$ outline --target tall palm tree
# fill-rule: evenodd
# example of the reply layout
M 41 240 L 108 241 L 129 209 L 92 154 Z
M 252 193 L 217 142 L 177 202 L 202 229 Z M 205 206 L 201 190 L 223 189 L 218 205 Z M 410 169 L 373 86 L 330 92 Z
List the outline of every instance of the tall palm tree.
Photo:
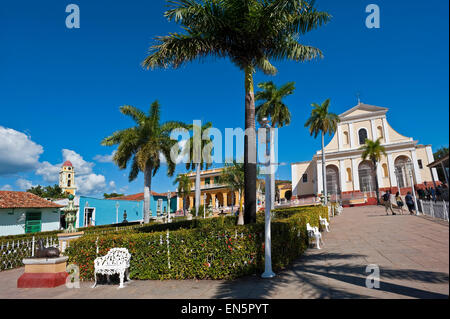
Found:
M 178 184 L 178 193 L 181 198 L 182 198 L 183 202 L 183 212 L 185 216 L 185 214 L 187 205 L 187 201 L 186 200 L 189 195 L 191 191 L 192 186 L 192 182 L 188 175 L 186 174 L 179 174 L 175 180 L 173 184 L 175 185 Z
M 160 106 L 157 100 L 151 104 L 149 115 L 135 107 L 127 105 L 120 107 L 120 112 L 132 118 L 137 124 L 130 128 L 117 131 L 110 136 L 103 139 L 101 145 L 108 146 L 119 145 L 117 150 L 114 155 L 113 160 L 120 169 L 126 169 L 129 162 L 131 161 L 131 169 L 129 175 L 129 182 L 135 180 L 141 171 L 144 175 L 144 222 L 148 223 L 150 219 L 150 207 L 151 185 L 152 178 L 157 172 L 161 165 L 161 154 L 167 159 L 167 175 L 172 177 L 175 169 L 175 164 L 170 158 L 171 149 L 178 141 L 170 139 L 170 131 L 187 126 L 180 122 L 170 122 L 160 123 Z
M 261 122 L 263 118 L 270 118 L 273 127 L 278 128 L 289 125 L 291 120 L 291 114 L 287 106 L 283 101 L 284 98 L 292 94 L 295 89 L 295 82 L 288 82 L 279 88 L 271 81 L 257 84 L 259 88 L 264 89 L 255 94 L 255 101 L 262 101 L 255 109 L 258 122 Z M 274 204 L 278 190 L 275 190 L 275 177 L 272 169 L 271 174 L 272 174 L 271 183 L 271 209 L 274 209 Z M 271 163 L 275 162 L 275 157 L 274 152 L 275 152 L 273 136 L 271 136 L 270 150 L 271 156 Z
M 189 129 L 193 131 L 193 135 L 188 141 L 189 147 L 184 148 L 184 154 L 188 156 L 189 160 L 186 164 L 186 170 L 196 170 L 195 189 L 195 203 L 196 217 L 198 215 L 200 204 L 201 189 L 200 188 L 200 171 L 204 168 L 208 169 L 212 163 L 211 155 L 212 149 L 212 141 L 208 135 L 208 131 L 213 125 L 209 122 L 202 126 L 194 125 L 188 125 Z M 196 138 L 198 142 L 195 142 Z
M 366 138 L 365 145 L 361 146 L 360 148 L 363 152 L 361 156 L 362 159 L 365 160 L 368 158 L 373 164 L 373 173 L 375 177 L 376 194 L 377 198 L 377 204 L 380 204 L 379 193 L 379 189 L 377 169 L 378 164 L 381 160 L 382 155 L 386 156 L 386 152 L 385 147 L 381 145 L 381 138 L 379 138 L 375 141 L 367 139 Z
M 244 199 L 243 194 L 245 186 L 244 177 L 244 163 L 239 163 L 235 160 L 231 163 L 226 163 L 224 168 L 219 178 L 219 182 L 228 186 L 232 192 L 233 196 L 236 191 L 239 193 L 239 210 L 238 225 L 244 225 L 243 204 Z
M 211 56 L 222 58 L 228 57 L 232 63 L 244 72 L 245 92 L 245 128 L 248 133 L 245 137 L 244 146 L 245 192 L 245 223 L 256 223 L 256 182 L 257 176 L 256 151 L 255 115 L 253 73 L 259 70 L 269 75 L 275 75 L 277 70 L 269 60 L 281 60 L 308 61 L 322 56 L 322 52 L 314 47 L 300 44 L 298 40 L 300 36 L 327 23 L 332 18 L 327 12 L 318 12 L 314 6 L 314 0 L 182 0 L 175 1 L 168 1 L 169 10 L 164 15 L 169 20 L 180 24 L 183 28 L 184 33 L 174 33 L 156 38 L 158 43 L 150 47 L 149 54 L 142 63 L 145 68 L 166 67 L 176 68 L 185 63 Z
M 284 98 L 294 93 L 295 87 L 295 82 L 288 82 L 279 88 L 271 81 L 257 84 L 262 90 L 255 93 L 255 101 L 262 101 L 255 109 L 258 123 L 265 117 L 270 118 L 273 127 L 278 127 L 289 126 L 291 119 L 291 114 L 287 106 L 283 101 Z
M 340 119 L 338 115 L 329 112 L 330 99 L 328 99 L 320 105 L 313 103 L 312 105 L 313 109 L 310 117 L 305 124 L 305 127 L 309 127 L 310 134 L 317 138 L 318 134 L 321 133 L 322 143 L 322 168 L 323 190 L 325 204 L 327 204 L 327 188 L 326 173 L 325 152 L 324 137 L 327 133 L 331 136 L 336 132 Z

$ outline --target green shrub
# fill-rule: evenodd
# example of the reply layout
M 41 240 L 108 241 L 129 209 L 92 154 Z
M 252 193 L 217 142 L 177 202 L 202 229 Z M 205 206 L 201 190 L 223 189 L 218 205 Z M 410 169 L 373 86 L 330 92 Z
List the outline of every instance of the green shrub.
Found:
M 259 214 L 256 224 L 240 226 L 235 226 L 235 217 L 224 217 L 187 221 L 179 221 L 177 225 L 167 224 L 146 226 L 136 231 L 117 234 L 108 234 L 98 237 L 94 234 L 88 234 L 70 244 L 65 253 L 69 258 L 69 263 L 74 263 L 80 266 L 80 279 L 85 280 L 93 280 L 94 260 L 97 256 L 105 256 L 109 249 L 115 247 L 126 247 L 131 254 L 130 267 L 130 276 L 134 279 L 231 279 L 256 273 L 261 273 L 264 269 L 264 226 L 263 215 Z M 308 241 L 306 230 L 306 222 L 314 226 L 319 226 L 319 215 L 327 215 L 326 207 L 310 209 L 300 209 L 296 212 L 286 213 L 287 217 L 273 219 L 272 224 L 272 253 L 273 267 L 275 271 L 279 270 L 287 266 L 304 252 L 307 247 Z M 168 244 L 166 240 L 167 230 L 171 230 Z

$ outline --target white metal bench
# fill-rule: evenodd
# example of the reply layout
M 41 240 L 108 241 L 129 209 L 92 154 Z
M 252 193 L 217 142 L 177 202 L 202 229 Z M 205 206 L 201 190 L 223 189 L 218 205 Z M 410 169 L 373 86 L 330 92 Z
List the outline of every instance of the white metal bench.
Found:
M 321 218 L 323 217 L 319 216 L 320 222 L 321 225 L 325 228 L 326 232 L 330 232 L 329 223 L 327 219 L 325 218 Z
M 317 249 L 321 249 L 319 244 L 321 241 L 323 245 L 322 239 L 322 235 L 317 227 L 311 227 L 311 226 L 308 222 L 307 225 L 306 224 L 309 239 L 313 238 L 315 239 L 316 247 Z
M 119 274 L 120 280 L 120 284 L 119 288 L 124 288 L 123 284 L 125 273 L 129 282 L 129 271 L 130 261 L 131 255 L 126 248 L 113 248 L 108 251 L 107 255 L 101 257 L 97 257 L 94 261 L 94 272 L 95 282 L 92 288 L 94 288 L 97 284 L 97 274 L 107 275 L 109 282 L 109 276 L 115 274 Z

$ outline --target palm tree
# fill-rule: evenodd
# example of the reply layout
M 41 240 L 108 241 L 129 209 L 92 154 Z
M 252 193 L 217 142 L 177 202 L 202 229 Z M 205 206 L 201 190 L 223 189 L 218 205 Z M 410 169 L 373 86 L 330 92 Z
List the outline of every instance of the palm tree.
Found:
M 373 173 L 375 177 L 376 194 L 377 198 L 377 204 L 380 205 L 379 194 L 379 188 L 377 171 L 377 167 L 382 155 L 386 155 L 385 147 L 381 145 L 381 138 L 379 138 L 375 141 L 367 139 L 366 138 L 365 145 L 361 146 L 360 148 L 363 152 L 361 156 L 362 159 L 365 160 L 368 158 L 373 164 Z
M 183 211 L 184 215 L 185 215 L 187 204 L 186 199 L 189 195 L 191 191 L 192 186 L 192 182 L 188 175 L 186 174 L 179 174 L 175 180 L 173 184 L 175 185 L 178 184 L 178 193 L 180 197 L 181 195 L 183 202 Z
M 189 129 L 193 131 L 193 136 L 188 140 L 189 146 L 184 148 L 184 154 L 188 156 L 189 160 L 186 164 L 186 170 L 196 170 L 195 191 L 195 203 L 196 217 L 198 215 L 200 204 L 201 189 L 200 188 L 200 172 L 204 167 L 207 169 L 211 166 L 212 162 L 211 156 L 212 148 L 212 143 L 209 137 L 208 132 L 213 125 L 209 122 L 202 126 L 194 125 L 189 125 Z M 197 138 L 198 142 L 195 142 Z
M 169 10 L 164 15 L 169 20 L 180 24 L 183 28 L 184 33 L 174 33 L 156 38 L 157 44 L 150 47 L 149 54 L 142 63 L 145 68 L 168 67 L 177 68 L 185 63 L 211 56 L 222 58 L 228 57 L 232 63 L 244 72 L 245 92 L 245 128 L 248 133 L 245 137 L 244 146 L 245 194 L 245 223 L 256 223 L 256 182 L 257 176 L 256 151 L 255 115 L 253 73 L 259 70 L 269 75 L 275 75 L 277 70 L 269 60 L 281 60 L 308 61 L 322 56 L 322 52 L 314 47 L 300 44 L 298 40 L 300 36 L 328 22 L 332 18 L 328 13 L 317 11 L 312 0 L 183 0 L 181 1 L 168 1 Z
M 244 163 L 239 163 L 235 160 L 231 163 L 226 163 L 224 168 L 219 178 L 219 182 L 228 186 L 232 192 L 233 196 L 236 191 L 239 193 L 239 210 L 238 225 L 244 225 L 243 204 L 244 198 L 242 195 L 244 191 L 245 186 L 244 177 Z
M 255 94 L 255 100 L 263 102 L 254 109 L 259 123 L 264 118 L 268 118 L 269 116 L 272 123 L 272 127 L 277 128 L 289 125 L 291 120 L 291 114 L 287 106 L 284 104 L 283 99 L 293 93 L 295 89 L 295 82 L 288 82 L 279 88 L 271 81 L 257 84 L 259 88 L 264 89 Z M 271 209 L 274 209 L 274 205 L 276 197 L 276 193 L 279 189 L 275 190 L 275 178 L 272 170 L 271 187 Z M 274 152 L 275 152 L 273 139 L 271 140 L 270 147 L 271 159 L 271 163 L 274 163 L 275 159 Z
M 133 127 L 117 131 L 110 136 L 103 139 L 101 144 L 105 146 L 111 146 L 119 144 L 118 148 L 114 155 L 113 160 L 120 169 L 126 169 L 129 162 L 131 161 L 131 169 L 129 175 L 129 182 L 135 180 L 141 171 L 144 175 L 144 222 L 148 223 L 150 219 L 150 200 L 152 176 L 156 174 L 160 167 L 161 163 L 161 155 L 166 158 L 168 167 L 167 172 L 168 176 L 173 176 L 175 168 L 175 164 L 171 159 L 171 149 L 178 141 L 170 139 L 170 134 L 172 130 L 185 127 L 187 126 L 180 122 L 172 122 L 160 123 L 160 106 L 157 100 L 151 104 L 148 115 L 136 108 L 128 105 L 120 107 L 120 112 L 132 118 L 137 124 Z
M 313 103 L 312 105 L 313 109 L 310 117 L 305 124 L 305 127 L 309 127 L 311 137 L 313 134 L 316 139 L 318 135 L 321 132 L 322 142 L 322 168 L 323 188 L 324 200 L 327 205 L 327 186 L 326 175 L 325 152 L 324 137 L 327 132 L 330 136 L 336 132 L 340 119 L 338 115 L 329 112 L 330 99 L 328 99 L 320 105 Z
M 255 94 L 255 100 L 263 102 L 255 108 L 258 123 L 264 118 L 270 117 L 272 125 L 272 127 L 281 127 L 289 125 L 291 120 L 291 114 L 287 106 L 284 104 L 283 99 L 288 96 L 293 94 L 295 89 L 295 82 L 288 82 L 279 88 L 271 81 L 257 84 L 259 88 L 264 89 Z

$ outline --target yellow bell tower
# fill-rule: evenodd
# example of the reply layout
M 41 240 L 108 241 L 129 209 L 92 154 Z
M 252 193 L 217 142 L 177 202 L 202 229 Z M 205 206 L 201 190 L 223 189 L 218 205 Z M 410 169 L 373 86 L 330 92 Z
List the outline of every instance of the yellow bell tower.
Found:
M 61 188 L 63 192 L 70 194 L 75 195 L 76 190 L 75 179 L 75 173 L 74 168 L 71 162 L 67 161 L 63 163 L 61 170 L 59 174 L 59 185 Z

